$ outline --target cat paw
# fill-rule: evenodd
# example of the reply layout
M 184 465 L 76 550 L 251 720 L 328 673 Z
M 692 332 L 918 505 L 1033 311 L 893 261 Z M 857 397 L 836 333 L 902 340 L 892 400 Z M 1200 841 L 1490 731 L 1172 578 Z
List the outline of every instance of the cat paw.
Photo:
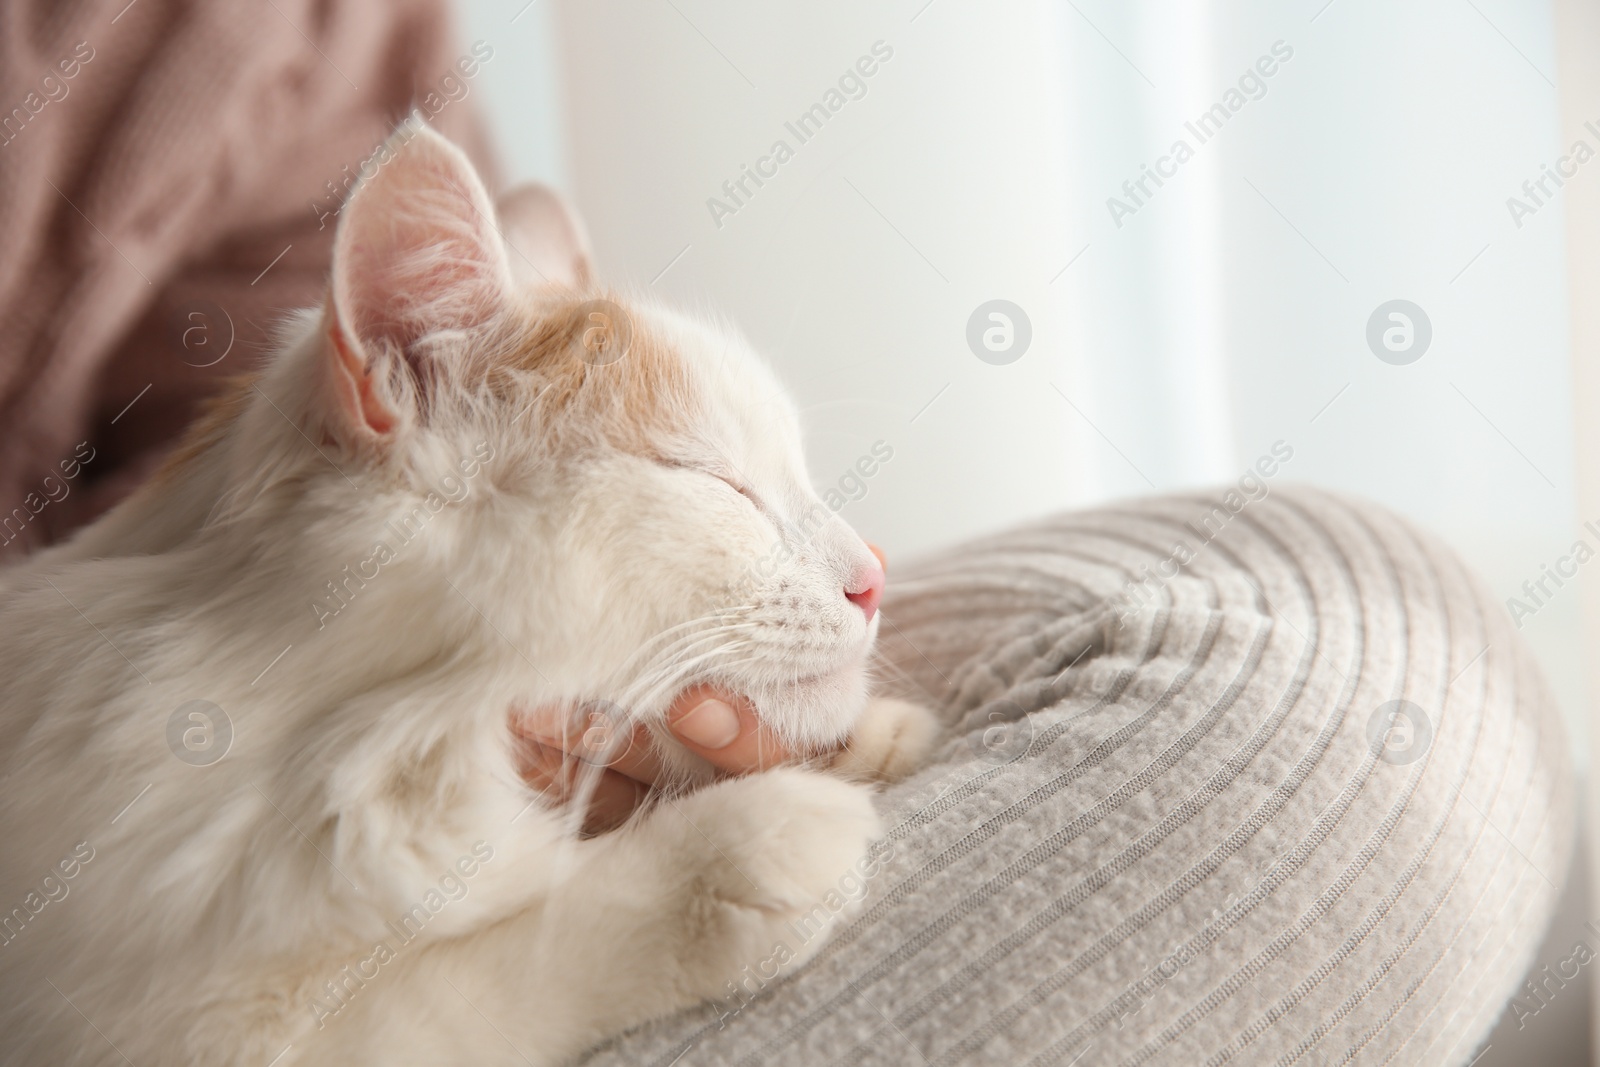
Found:
M 923 764 L 938 738 L 941 726 L 934 714 L 920 705 L 892 698 L 878 697 L 869 701 L 846 745 L 831 761 L 830 770 L 853 780 L 891 782 L 904 778 Z
M 769 978 L 816 952 L 830 931 L 856 913 L 882 860 L 869 853 L 869 844 L 883 832 L 867 788 L 807 770 L 783 768 L 719 783 L 672 803 L 662 816 L 683 821 L 685 857 L 693 864 L 688 882 L 686 953 L 679 958 L 703 996 L 727 996 L 730 984 L 749 972 Z

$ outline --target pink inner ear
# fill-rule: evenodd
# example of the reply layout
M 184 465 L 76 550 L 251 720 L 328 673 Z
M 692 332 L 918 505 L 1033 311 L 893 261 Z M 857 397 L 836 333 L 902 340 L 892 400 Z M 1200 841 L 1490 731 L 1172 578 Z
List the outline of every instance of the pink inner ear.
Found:
M 404 126 L 377 157 L 386 160 L 355 194 L 343 214 L 335 244 L 333 283 L 335 310 L 346 341 L 365 367 L 398 353 L 413 358 L 416 341 L 432 332 L 470 330 L 486 325 L 498 312 L 510 287 L 510 273 L 489 197 L 463 152 L 426 127 L 409 134 Z
M 363 425 L 375 434 L 384 435 L 393 430 L 397 422 L 397 416 L 394 410 L 375 388 L 372 375 L 368 373 L 363 361 L 356 355 L 339 324 L 335 322 L 329 329 L 329 341 L 333 349 L 332 372 L 338 403 L 350 424 Z

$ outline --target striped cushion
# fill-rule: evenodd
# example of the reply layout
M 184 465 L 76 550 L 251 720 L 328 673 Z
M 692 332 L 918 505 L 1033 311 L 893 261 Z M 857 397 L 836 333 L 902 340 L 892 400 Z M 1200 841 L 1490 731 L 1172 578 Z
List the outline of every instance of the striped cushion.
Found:
M 1304 489 L 1281 489 L 1234 512 L 1207 495 L 1167 497 L 1069 515 L 948 552 L 893 579 L 882 632 L 886 682 L 937 707 L 953 729 L 935 764 L 884 795 L 894 853 L 871 881 L 866 911 L 803 970 L 747 1003 L 698 1010 L 628 1035 L 590 1058 L 591 1065 L 816 1064 L 1457 1064 L 1469 1061 L 1522 976 L 1548 919 L 1569 857 L 1574 809 L 1564 740 L 1548 690 L 1501 608 L 1442 545 L 1375 506 Z

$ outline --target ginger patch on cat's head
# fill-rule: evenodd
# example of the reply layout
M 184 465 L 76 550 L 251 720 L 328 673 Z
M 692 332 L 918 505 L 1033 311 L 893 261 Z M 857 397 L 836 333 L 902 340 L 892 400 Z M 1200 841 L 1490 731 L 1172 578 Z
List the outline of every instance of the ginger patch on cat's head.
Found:
M 656 458 L 667 441 L 705 428 L 709 397 L 700 344 L 667 313 L 590 285 L 585 243 L 576 222 L 555 226 L 550 217 L 566 209 L 547 195 L 520 200 L 533 219 L 510 217 L 504 232 L 496 225 L 494 204 L 464 154 L 430 130 L 401 131 L 391 139 L 389 160 L 357 188 L 339 219 L 327 298 L 320 316 L 297 348 L 307 370 L 302 377 L 278 366 L 264 376 L 273 407 L 318 449 L 383 465 L 406 453 L 419 434 L 459 432 L 481 419 L 484 433 L 497 425 L 548 443 L 603 439 L 621 451 Z M 231 392 L 179 451 L 179 465 L 213 446 L 257 390 Z M 542 257 L 533 241 L 559 246 Z
M 636 313 L 616 294 L 555 293 L 542 292 L 514 316 L 507 347 L 493 358 L 487 371 L 495 394 L 503 395 L 514 379 L 539 381 L 539 407 L 562 418 L 586 424 L 623 449 L 647 455 L 663 437 L 690 432 L 701 407 L 690 368 L 671 340 L 662 335 L 647 315 Z M 594 333 L 600 329 L 612 333 L 608 343 L 618 347 L 596 359 Z

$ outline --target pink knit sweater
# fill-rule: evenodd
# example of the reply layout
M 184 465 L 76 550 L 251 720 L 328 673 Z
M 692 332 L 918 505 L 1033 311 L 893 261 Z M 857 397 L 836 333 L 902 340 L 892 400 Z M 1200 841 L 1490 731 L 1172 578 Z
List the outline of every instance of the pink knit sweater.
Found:
M 422 105 L 437 127 L 486 164 L 484 142 L 472 105 L 473 50 L 456 40 L 442 0 L 99 0 L 21 0 L 0 6 L 0 398 L 0 561 L 67 533 L 115 501 L 149 471 L 221 380 L 252 368 L 283 311 L 319 301 L 339 194 L 360 163 L 413 106 Z

